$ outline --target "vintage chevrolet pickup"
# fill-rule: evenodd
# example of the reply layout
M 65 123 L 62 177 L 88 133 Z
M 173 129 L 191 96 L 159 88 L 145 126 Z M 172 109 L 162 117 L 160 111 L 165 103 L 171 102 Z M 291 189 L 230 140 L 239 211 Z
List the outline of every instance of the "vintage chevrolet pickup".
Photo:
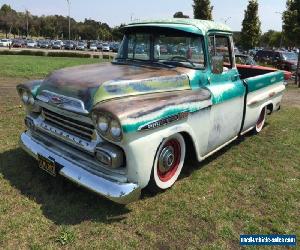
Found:
M 113 201 L 124 204 L 139 198 L 142 189 L 149 187 L 154 190 L 164 190 L 171 187 L 178 178 L 183 167 L 186 156 L 194 153 L 197 159 L 201 161 L 239 137 L 251 130 L 257 133 L 262 130 L 267 114 L 279 110 L 283 93 L 285 89 L 284 75 L 282 71 L 239 68 L 235 62 L 234 49 L 231 30 L 225 25 L 209 21 L 186 19 L 171 19 L 131 23 L 124 28 L 124 37 L 116 57 L 112 63 L 81 66 L 57 70 L 44 79 L 18 85 L 17 90 L 26 108 L 25 124 L 28 130 L 21 135 L 21 144 L 25 151 L 37 159 L 40 167 L 52 175 L 61 175 L 74 182 Z

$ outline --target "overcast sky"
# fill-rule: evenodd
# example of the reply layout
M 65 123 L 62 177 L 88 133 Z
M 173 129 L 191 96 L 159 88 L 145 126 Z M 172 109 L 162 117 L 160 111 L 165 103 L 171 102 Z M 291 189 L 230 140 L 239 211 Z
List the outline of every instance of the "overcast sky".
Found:
M 105 22 L 112 26 L 120 25 L 122 23 L 129 23 L 131 18 L 136 19 L 167 18 L 172 17 L 175 12 L 179 11 L 183 11 L 185 15 L 193 16 L 192 4 L 194 0 L 106 0 L 70 0 L 71 4 L 71 16 L 79 21 L 89 17 L 98 21 Z M 33 15 L 49 15 L 58 14 L 68 16 L 67 0 L 0 0 L 0 5 L 6 3 L 18 11 L 23 11 L 27 8 Z M 223 21 L 228 18 L 227 24 L 234 30 L 237 31 L 241 29 L 241 25 L 248 0 L 210 0 L 214 7 L 213 14 L 214 21 Z M 262 30 L 265 31 L 272 29 L 280 31 L 282 26 L 281 15 L 277 12 L 284 12 L 286 0 L 259 0 L 260 8 L 259 13 L 262 24 Z

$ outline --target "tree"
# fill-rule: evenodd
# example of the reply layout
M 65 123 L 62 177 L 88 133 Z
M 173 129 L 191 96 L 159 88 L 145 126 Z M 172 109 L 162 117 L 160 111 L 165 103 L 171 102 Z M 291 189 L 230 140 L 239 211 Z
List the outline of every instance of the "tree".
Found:
M 213 6 L 211 6 L 210 0 L 194 0 L 193 11 L 194 9 L 194 18 L 197 19 L 208 20 L 212 20 L 212 14 Z
M 281 47 L 282 37 L 282 32 L 275 31 L 273 30 L 269 30 L 268 32 L 264 33 L 261 37 L 260 41 L 260 45 L 263 47 L 270 48 L 276 47 L 277 48 Z
M 189 18 L 189 16 L 188 15 L 184 15 L 183 12 L 179 11 L 180 12 L 176 12 L 173 16 L 175 18 Z
M 259 43 L 261 32 L 261 23 L 259 19 L 258 12 L 258 8 L 259 6 L 257 0 L 249 0 L 249 1 L 246 11 L 245 9 L 244 19 L 242 23 L 241 41 L 242 47 L 246 50 L 252 49 L 252 48 L 256 47 Z
M 293 47 L 297 47 L 300 48 L 300 0 L 287 0 L 286 7 L 286 11 L 284 11 L 283 16 L 283 27 L 285 36 L 289 42 L 289 46 Z M 300 81 L 299 76 L 297 73 L 296 76 L 295 82 L 298 86 L 300 89 Z M 296 72 L 300 72 L 300 52 L 299 54 L 297 68 Z

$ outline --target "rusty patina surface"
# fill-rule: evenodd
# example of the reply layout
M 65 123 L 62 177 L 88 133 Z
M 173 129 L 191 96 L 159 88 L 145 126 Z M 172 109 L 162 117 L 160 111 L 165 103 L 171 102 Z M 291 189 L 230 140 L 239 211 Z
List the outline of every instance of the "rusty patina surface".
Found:
M 166 91 L 172 91 L 190 89 L 188 73 L 191 69 L 177 70 L 174 68 L 166 68 L 140 65 L 136 66 L 132 65 L 113 65 L 109 63 L 107 64 L 97 64 L 80 66 L 63 69 L 54 72 L 45 79 L 39 89 L 39 92 L 46 90 L 60 94 L 80 99 L 84 102 L 87 110 L 91 110 L 94 105 L 105 100 L 119 97 L 136 95 L 148 93 L 154 93 Z
M 186 112 L 190 113 L 198 111 L 203 108 L 207 107 L 211 105 L 211 93 L 206 89 L 193 90 L 195 91 L 189 90 L 160 93 L 136 96 L 113 100 L 96 105 L 94 110 L 97 112 L 108 112 L 118 117 L 125 132 L 132 132 L 137 130 L 142 126 L 152 121 L 166 118 L 176 114 Z

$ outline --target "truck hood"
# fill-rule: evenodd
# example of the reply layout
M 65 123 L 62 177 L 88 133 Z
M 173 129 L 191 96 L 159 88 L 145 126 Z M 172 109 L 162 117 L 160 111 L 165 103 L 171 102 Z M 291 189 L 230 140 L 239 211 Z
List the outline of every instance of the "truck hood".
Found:
M 42 83 L 39 89 L 39 94 L 45 90 L 66 96 L 79 99 L 84 102 L 86 111 L 91 111 L 94 105 L 100 102 L 121 97 L 160 92 L 190 89 L 189 78 L 184 69 L 178 70 L 174 68 L 171 69 L 145 66 L 123 65 L 117 65 L 109 63 L 105 64 L 98 64 L 79 66 L 58 70 L 49 75 Z

